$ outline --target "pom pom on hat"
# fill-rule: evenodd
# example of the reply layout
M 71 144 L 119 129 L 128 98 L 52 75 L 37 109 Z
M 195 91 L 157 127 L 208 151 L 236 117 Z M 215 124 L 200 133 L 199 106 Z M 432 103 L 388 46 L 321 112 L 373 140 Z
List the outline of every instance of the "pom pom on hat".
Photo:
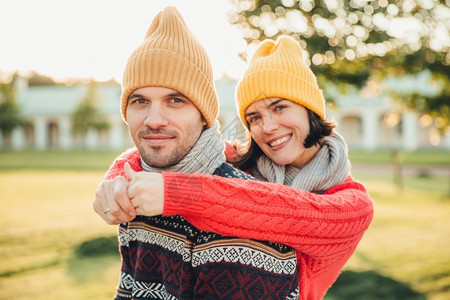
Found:
M 129 59 L 124 70 L 121 103 L 121 111 L 123 119 L 127 121 L 126 113 L 129 95 L 137 89 L 152 86 L 169 88 L 178 91 L 190 99 L 197 107 L 210 127 L 217 118 L 219 106 L 214 84 L 212 66 L 206 51 L 194 36 L 187 26 L 183 18 L 176 8 L 169 6 L 157 14 L 147 32 L 144 41 L 133 53 Z
M 305 107 L 316 113 L 320 118 L 325 119 L 325 101 L 322 92 L 319 88 L 317 82 L 316 77 L 304 61 L 302 50 L 298 42 L 294 39 L 288 36 L 280 36 L 275 43 L 273 40 L 264 40 L 257 48 L 243 77 L 238 83 L 236 91 L 236 96 L 238 112 L 242 122 L 247 128 L 247 123 L 245 119 L 245 112 L 248 107 L 255 102 L 266 98 L 277 97 L 286 99 L 292 101 Z

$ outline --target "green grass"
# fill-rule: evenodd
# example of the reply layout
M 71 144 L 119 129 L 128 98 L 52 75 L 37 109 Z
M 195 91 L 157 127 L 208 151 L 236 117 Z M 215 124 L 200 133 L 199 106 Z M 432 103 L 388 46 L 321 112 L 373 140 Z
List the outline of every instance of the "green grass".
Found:
M 374 201 L 375 207 L 375 217 L 368 231 L 360 243 L 356 252 L 347 265 L 346 269 L 360 272 L 373 271 L 382 276 L 388 277 L 394 280 L 399 284 L 406 284 L 415 291 L 427 296 L 427 299 L 450 299 L 450 250 L 450 198 L 448 198 L 447 189 L 448 185 L 441 185 L 439 189 L 425 189 L 409 186 L 404 190 L 400 190 L 392 183 L 368 179 L 364 181 Z M 433 178 L 426 178 L 425 181 L 432 182 Z M 415 177 L 413 182 L 419 180 Z
M 58 151 L 54 150 L 40 151 L 6 151 L 4 150 L 0 152 L 0 170 L 17 170 L 21 169 L 52 170 L 96 170 L 100 171 L 105 169 L 121 151 Z M 406 151 L 398 153 L 401 163 L 405 165 L 420 165 L 443 166 L 450 166 L 450 155 L 449 151 L 441 151 Z M 392 158 L 391 152 L 387 151 L 377 151 L 373 152 L 359 151 L 349 151 L 349 158 L 353 164 L 392 164 Z
M 450 167 L 450 151 L 438 150 L 433 151 L 431 150 L 423 151 L 416 150 L 418 151 L 399 151 L 395 153 L 398 156 L 399 162 L 405 165 L 421 165 L 442 166 L 446 165 Z M 391 164 L 393 158 L 394 152 L 390 151 L 375 151 L 373 152 L 349 150 L 349 157 L 352 163 L 375 164 Z
M 118 255 L 107 255 L 100 257 L 80 257 L 76 252 L 84 242 L 103 236 L 116 236 L 116 226 L 109 226 L 95 214 L 92 207 L 96 188 L 104 173 L 99 171 L 79 172 L 55 171 L 10 171 L 0 173 L 0 189 L 2 193 L 0 204 L 0 255 L 1 259 L 0 270 L 0 299 L 112 299 L 118 279 L 120 264 Z
M 73 152 L 0 152 L 0 227 L 0 299 L 51 299 L 112 299 L 119 278 L 120 260 L 111 243 L 116 235 L 116 227 L 108 225 L 95 214 L 92 207 L 96 189 L 105 171 L 117 153 Z M 353 174 L 366 184 L 375 204 L 375 217 L 369 229 L 335 285 L 327 295 L 326 300 L 357 299 L 422 299 L 437 300 L 450 299 L 450 217 L 449 178 L 405 176 L 403 190 L 394 185 L 392 174 Z M 442 164 L 448 163 L 444 156 Z
M 56 151 L 49 150 L 45 151 L 0 151 L 0 170 L 68 170 L 72 171 L 87 170 L 92 170 L 105 171 L 116 157 L 122 152 L 120 151 Z

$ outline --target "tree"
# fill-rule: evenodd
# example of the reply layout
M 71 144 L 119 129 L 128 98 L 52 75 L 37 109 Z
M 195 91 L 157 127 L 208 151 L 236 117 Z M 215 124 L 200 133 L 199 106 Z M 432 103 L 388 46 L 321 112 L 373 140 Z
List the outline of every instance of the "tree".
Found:
M 28 86 L 41 86 L 58 85 L 53 78 L 50 77 L 45 75 L 40 74 L 34 71 L 28 75 Z
M 0 83 L 0 130 L 3 136 L 6 145 L 9 146 L 11 134 L 16 127 L 23 126 L 25 123 L 25 121 L 21 115 L 20 108 L 17 102 L 16 97 L 16 93 L 13 81 L 9 83 Z
M 319 86 L 324 86 L 333 83 L 343 86 L 350 84 L 359 88 L 363 88 L 370 79 L 379 80 L 387 75 L 402 76 L 409 73 L 416 73 L 427 69 L 432 73 L 432 81 L 441 88 L 434 95 L 403 95 L 399 98 L 405 105 L 425 114 L 440 118 L 439 126 L 443 130 L 449 127 L 450 113 L 450 67 L 450 0 L 268 0 L 231 0 L 232 10 L 229 15 L 230 22 L 240 28 L 248 44 L 258 42 L 267 38 L 274 39 L 282 34 L 290 35 L 297 39 L 309 55 L 308 59 L 314 73 L 318 75 Z
M 100 99 L 96 90 L 96 84 L 93 82 L 89 83 L 87 91 L 84 97 L 79 102 L 77 107 L 72 116 L 72 131 L 75 135 L 79 135 L 84 139 L 85 136 L 90 129 L 94 129 L 100 131 L 108 129 L 110 125 L 106 120 L 99 115 L 97 107 Z

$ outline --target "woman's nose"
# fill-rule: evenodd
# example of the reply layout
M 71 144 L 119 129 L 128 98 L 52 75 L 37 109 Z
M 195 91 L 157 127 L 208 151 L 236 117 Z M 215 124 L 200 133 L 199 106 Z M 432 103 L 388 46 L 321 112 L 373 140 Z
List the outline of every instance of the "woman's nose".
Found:
M 277 119 L 273 116 L 269 114 L 265 116 L 264 115 L 261 126 L 264 133 L 268 134 L 272 132 L 279 127 Z

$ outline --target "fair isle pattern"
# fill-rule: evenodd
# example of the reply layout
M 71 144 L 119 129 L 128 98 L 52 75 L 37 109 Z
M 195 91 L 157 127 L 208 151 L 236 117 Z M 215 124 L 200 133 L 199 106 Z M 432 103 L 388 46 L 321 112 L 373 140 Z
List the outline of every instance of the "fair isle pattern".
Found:
M 128 242 L 134 241 L 143 243 L 150 244 L 162 247 L 172 252 L 178 253 L 182 256 L 184 261 L 190 261 L 190 254 L 186 250 L 186 241 L 184 237 L 180 235 L 168 230 L 164 230 L 160 228 L 153 227 L 141 222 L 134 222 L 129 224 L 128 233 Z
M 169 294 L 165 288 L 163 284 L 157 283 L 150 283 L 135 281 L 135 284 L 133 288 L 133 292 L 132 297 L 134 298 L 143 299 L 141 298 L 148 299 L 161 299 L 176 300 L 177 298 L 172 295 Z
M 131 290 L 131 288 L 133 292 L 131 298 L 159 299 L 176 300 L 177 298 L 172 295 L 168 292 L 163 284 L 159 283 L 152 283 L 137 281 L 135 281 L 131 275 L 124 272 L 122 272 L 121 275 L 120 289 Z M 129 295 L 126 296 L 130 297 Z
M 118 228 L 118 235 L 119 245 L 125 247 L 129 247 L 129 240 L 127 231 L 127 227 L 128 223 L 124 224 L 121 224 Z
M 122 299 L 131 299 L 131 290 L 134 285 L 134 278 L 130 275 L 124 272 L 121 272 L 119 287 L 117 290 L 117 296 L 121 298 Z
M 142 299 L 269 299 L 294 299 L 298 292 L 298 274 L 296 253 L 293 248 L 275 243 L 225 236 L 216 233 L 199 230 L 180 215 L 151 217 L 137 216 L 133 221 L 119 225 L 119 231 L 122 260 L 122 272 L 115 300 Z M 229 165 L 224 163 L 215 171 L 215 175 L 227 177 L 252 178 L 246 174 L 235 170 Z
M 215 242 L 205 244 L 201 246 L 201 250 L 194 248 L 192 256 L 192 265 L 195 267 L 205 264 L 219 262 L 232 263 L 236 263 L 262 269 L 266 271 L 278 274 L 287 274 L 292 275 L 295 273 L 297 261 L 293 252 L 288 253 L 282 257 L 281 254 L 268 247 L 264 247 L 264 251 L 262 251 L 262 245 L 254 243 L 250 240 L 241 240 L 234 239 L 230 240 L 220 240 L 219 243 Z M 254 245 L 254 247 L 249 247 L 249 244 Z
M 284 300 L 298 300 L 299 298 L 299 289 L 297 288 Z
M 127 290 L 131 289 L 134 285 L 134 280 L 132 276 L 131 275 L 124 272 L 121 272 L 121 278 L 119 287 L 122 289 L 126 289 Z

